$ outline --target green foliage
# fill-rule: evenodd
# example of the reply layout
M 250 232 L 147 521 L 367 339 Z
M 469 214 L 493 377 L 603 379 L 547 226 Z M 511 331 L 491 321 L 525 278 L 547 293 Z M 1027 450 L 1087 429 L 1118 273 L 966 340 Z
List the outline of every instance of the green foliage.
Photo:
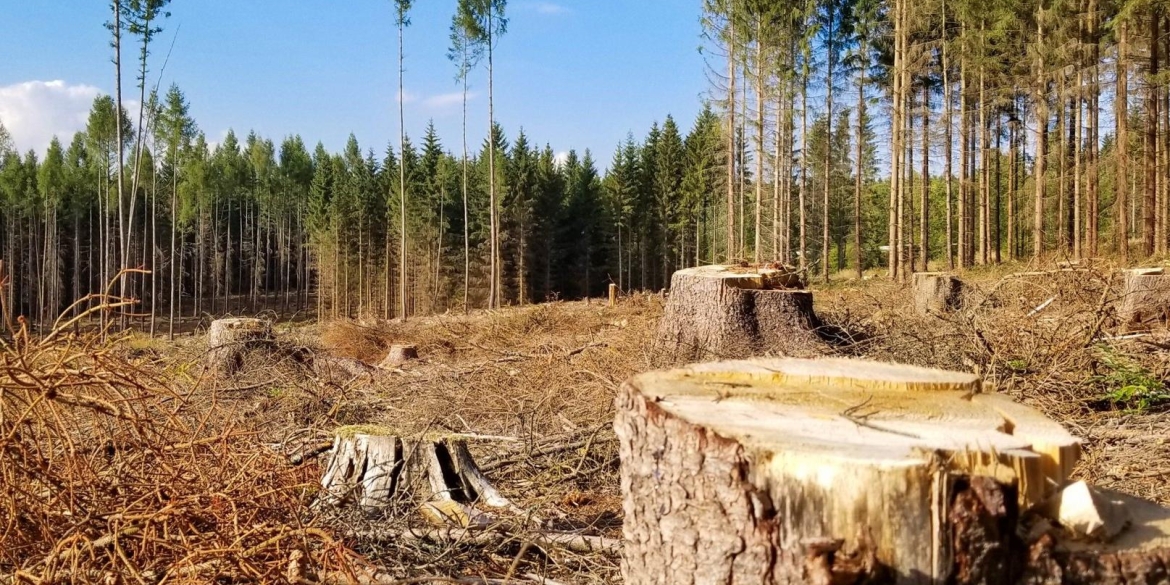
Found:
M 1116 406 L 1141 412 L 1170 404 L 1170 392 L 1162 381 L 1147 369 L 1121 354 L 1108 345 L 1100 345 L 1097 350 L 1103 373 L 1095 377 L 1094 381 L 1102 385 L 1106 391 L 1101 398 Z

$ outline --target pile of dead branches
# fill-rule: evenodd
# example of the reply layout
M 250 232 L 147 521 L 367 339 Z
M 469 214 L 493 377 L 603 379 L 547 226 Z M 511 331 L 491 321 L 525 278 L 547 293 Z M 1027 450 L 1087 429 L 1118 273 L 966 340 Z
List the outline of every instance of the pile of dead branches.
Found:
M 317 480 L 316 469 L 288 465 L 284 457 L 256 441 L 250 429 L 232 427 L 221 406 L 172 389 L 156 372 L 143 370 L 112 350 L 95 335 L 70 334 L 73 322 L 125 304 L 116 299 L 90 299 L 72 309 L 75 319 L 61 319 L 50 333 L 35 339 L 22 320 L 9 326 L 8 341 L 0 342 L 0 583 L 107 582 L 127 583 L 236 581 L 269 582 L 290 576 L 311 581 L 319 576 L 352 574 L 359 560 L 304 512 Z

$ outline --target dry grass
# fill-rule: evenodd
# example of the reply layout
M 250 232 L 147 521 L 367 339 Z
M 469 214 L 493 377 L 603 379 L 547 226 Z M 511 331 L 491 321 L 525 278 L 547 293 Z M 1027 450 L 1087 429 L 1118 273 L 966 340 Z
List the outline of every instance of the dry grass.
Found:
M 883 280 L 834 284 L 818 292 L 817 309 L 827 322 L 854 333 L 858 342 L 839 351 L 848 355 L 978 373 L 997 388 L 1059 420 L 1085 440 L 1085 454 L 1077 474 L 1096 483 L 1170 505 L 1170 444 L 1157 429 L 1165 427 L 1165 415 L 1156 408 L 1142 410 L 1107 399 L 1118 390 L 1116 376 L 1111 376 L 1110 360 L 1121 360 L 1147 375 L 1160 389 L 1170 377 L 1170 341 L 1164 333 L 1131 338 L 1119 334 L 1113 307 L 1121 295 L 1118 267 L 1105 261 L 1074 266 L 1000 266 L 968 270 L 962 277 L 967 286 L 963 309 L 951 315 L 926 317 L 913 314 L 910 286 Z
M 201 380 L 185 384 L 158 367 L 156 357 L 142 357 L 142 348 L 132 340 L 111 345 L 98 343 L 96 338 L 68 336 L 64 325 L 42 339 L 32 339 L 22 322 L 11 329 L 10 343 L 0 345 L 0 548 L 0 582 L 208 582 L 222 580 L 268 582 L 280 579 L 293 552 L 319 572 L 352 571 L 361 561 L 320 526 L 317 518 L 305 511 L 317 476 L 312 468 L 290 466 L 282 455 L 258 442 L 256 427 L 236 424 L 236 408 L 219 400 Z
M 556 529 L 609 538 L 620 536 L 621 504 L 616 447 L 610 428 L 616 385 L 654 363 L 651 346 L 664 298 L 651 295 L 624 298 L 617 307 L 575 302 L 394 321 L 341 322 L 280 330 L 281 351 L 255 354 L 236 379 L 214 379 L 204 372 L 206 338 L 190 337 L 170 345 L 136 337 L 106 345 L 62 334 L 44 342 L 22 335 L 0 351 L 0 447 L 0 580 L 7 582 L 177 582 L 297 580 L 302 583 L 343 582 L 376 565 L 381 584 L 427 574 L 484 583 L 501 577 L 540 574 L 567 583 L 612 583 L 620 580 L 616 556 L 537 546 L 522 530 L 486 540 L 402 538 L 419 521 L 411 509 L 371 516 L 350 510 L 313 509 L 322 458 L 299 458 L 319 451 L 339 425 L 378 424 L 407 435 L 444 430 L 493 437 L 471 443 L 476 458 L 503 494 Z M 952 315 L 924 317 L 912 313 L 909 287 L 879 279 L 814 286 L 817 313 L 848 342 L 820 347 L 820 352 L 979 372 L 994 385 L 1062 421 L 1088 441 L 1080 474 L 1101 484 L 1170 504 L 1170 442 L 1162 437 L 1164 415 L 1155 409 L 1139 412 L 1103 398 L 1117 389 L 1119 362 L 1158 386 L 1170 375 L 1170 335 L 1117 339 L 1111 308 L 1118 292 L 1111 265 L 1093 265 L 1072 270 L 1008 268 L 967 271 L 965 307 Z M 395 372 L 371 375 L 311 367 L 312 357 L 328 355 L 377 364 L 393 342 L 415 344 L 422 358 Z

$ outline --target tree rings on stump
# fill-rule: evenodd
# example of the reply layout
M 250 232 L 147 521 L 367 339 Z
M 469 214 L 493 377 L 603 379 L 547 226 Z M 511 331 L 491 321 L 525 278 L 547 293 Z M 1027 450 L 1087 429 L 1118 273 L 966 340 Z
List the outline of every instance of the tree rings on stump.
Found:
M 1117 307 L 1118 320 L 1123 328 L 1128 331 L 1141 331 L 1167 325 L 1170 314 L 1170 277 L 1163 268 L 1144 268 L 1140 269 L 1125 270 L 1120 300 Z
M 672 277 L 670 293 L 657 335 L 660 354 L 668 362 L 695 361 L 712 358 L 745 357 L 768 351 L 777 351 L 794 355 L 813 355 L 820 344 L 816 331 L 820 324 L 813 310 L 812 292 L 805 290 L 798 274 L 787 268 L 722 266 L 705 266 L 677 271 Z
M 949 313 L 959 308 L 962 304 L 963 283 L 953 274 L 937 272 L 921 272 L 913 274 L 912 284 L 914 308 L 917 313 L 924 316 L 935 316 Z
M 209 350 L 207 358 L 208 368 L 221 375 L 233 375 L 244 365 L 244 356 L 248 351 L 256 349 L 270 349 L 275 339 L 270 321 L 251 318 L 226 318 L 213 321 L 209 329 Z
M 942 583 L 952 571 L 952 559 L 965 551 L 952 550 L 947 507 L 959 477 L 988 477 L 1011 494 L 1004 505 L 1013 510 L 1029 508 L 1047 498 L 1066 481 L 1079 455 L 1079 442 L 1057 424 L 1001 395 L 982 393 L 980 378 L 970 374 L 851 360 L 760 359 L 706 364 L 638 375 L 623 385 L 618 395 L 615 427 L 620 443 L 625 539 L 623 572 L 627 583 L 835 583 L 849 575 L 875 577 L 888 570 L 893 581 Z
M 369 425 L 341 427 L 336 431 L 332 454 L 321 481 L 324 500 L 335 505 L 356 504 L 371 512 L 379 512 L 401 502 L 416 507 L 433 523 L 465 527 L 489 524 L 493 518 L 480 510 L 484 507 L 517 511 L 512 503 L 497 490 L 477 466 L 463 439 L 437 434 L 416 438 L 404 436 L 390 429 Z
M 392 369 L 400 367 L 410 361 L 417 360 L 419 356 L 416 346 L 412 345 L 396 345 L 391 346 L 388 354 L 378 366 L 384 369 Z

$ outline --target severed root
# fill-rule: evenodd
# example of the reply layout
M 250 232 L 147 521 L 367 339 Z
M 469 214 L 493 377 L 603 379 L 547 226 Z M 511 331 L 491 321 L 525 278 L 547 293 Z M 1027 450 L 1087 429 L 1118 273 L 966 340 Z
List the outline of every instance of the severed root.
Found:
M 477 508 L 484 507 L 507 510 L 519 514 L 523 513 L 497 490 L 477 466 L 467 447 L 466 440 L 458 436 L 434 434 L 418 438 L 404 437 L 391 429 L 366 425 L 340 428 L 336 431 L 332 456 L 321 481 L 325 491 L 324 500 L 335 505 L 356 504 L 371 512 L 383 510 L 397 503 L 406 502 L 418 506 L 426 518 L 434 524 L 470 527 L 491 524 L 495 519 Z

